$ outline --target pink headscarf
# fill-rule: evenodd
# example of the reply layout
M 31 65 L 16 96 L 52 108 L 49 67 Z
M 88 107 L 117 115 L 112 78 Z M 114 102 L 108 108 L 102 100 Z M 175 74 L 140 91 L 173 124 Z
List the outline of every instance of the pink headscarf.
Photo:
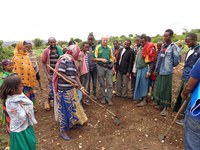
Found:
M 76 62 L 78 59 L 80 51 L 80 47 L 77 45 L 70 45 L 67 50 L 67 54 L 71 55 L 74 59 Z
M 66 54 L 65 54 L 61 56 L 60 57 L 57 62 L 55 69 L 57 72 L 58 70 L 58 68 L 60 63 L 63 58 L 65 58 L 70 57 L 74 63 L 76 67 L 78 73 L 78 66 L 77 61 L 79 56 L 80 50 L 79 46 L 77 45 L 72 45 L 68 47 L 67 50 Z M 58 80 L 58 75 L 55 73 L 54 72 L 52 83 L 53 81 L 54 92 L 57 93 L 58 91 L 58 82 L 57 84 Z

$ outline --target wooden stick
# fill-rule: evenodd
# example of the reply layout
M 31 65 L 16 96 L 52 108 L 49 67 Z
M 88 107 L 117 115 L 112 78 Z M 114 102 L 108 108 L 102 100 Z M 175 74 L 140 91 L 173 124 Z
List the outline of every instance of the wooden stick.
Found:
M 91 96 L 86 93 L 84 93 L 86 92 L 81 89 L 78 89 L 82 91 L 80 92 L 82 92 L 91 100 L 96 104 L 101 107 L 103 108 L 113 116 L 118 118 L 114 113 L 109 110 L 104 106 L 97 102 L 93 99 L 92 98 Z M 54 72 L 64 80 L 70 84 L 74 86 L 75 86 L 74 83 L 73 83 L 69 80 L 67 79 L 63 76 L 50 66 L 47 64 L 47 67 L 49 67 L 51 71 L 52 70 Z

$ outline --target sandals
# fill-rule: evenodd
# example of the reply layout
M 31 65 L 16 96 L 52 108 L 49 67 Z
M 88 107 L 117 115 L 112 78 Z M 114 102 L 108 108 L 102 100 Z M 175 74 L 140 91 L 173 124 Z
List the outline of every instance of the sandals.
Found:
M 44 108 L 46 111 L 50 111 L 51 107 L 49 102 L 45 102 Z
M 70 140 L 71 138 L 63 133 L 64 132 L 59 132 L 60 136 L 65 140 Z

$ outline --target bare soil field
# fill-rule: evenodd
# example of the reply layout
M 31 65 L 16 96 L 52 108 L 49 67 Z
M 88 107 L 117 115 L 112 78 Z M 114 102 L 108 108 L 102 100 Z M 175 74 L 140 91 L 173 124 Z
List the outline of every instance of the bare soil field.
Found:
M 158 134 L 163 134 L 169 126 L 173 119 L 176 113 L 172 112 L 171 108 L 167 117 L 163 117 L 159 115 L 160 111 L 152 105 L 152 102 L 149 102 L 148 105 L 141 108 L 138 108 L 132 99 L 124 99 L 113 96 L 113 101 L 114 105 L 108 108 L 116 114 L 121 120 L 121 124 L 117 127 L 113 122 L 113 117 L 109 114 L 103 109 L 93 103 L 89 106 L 84 106 L 84 108 L 88 117 L 88 122 L 83 126 L 79 129 L 72 129 L 69 133 L 73 140 L 68 141 L 64 141 L 58 134 L 59 128 L 58 123 L 54 121 L 53 109 L 49 112 L 44 110 L 44 102 L 47 98 L 48 92 L 48 83 L 45 75 L 42 68 L 40 72 L 43 86 L 46 90 L 41 91 L 37 90 L 37 107 L 38 111 L 36 114 L 36 116 L 38 123 L 35 127 L 35 131 L 37 138 L 37 150 L 76 150 L 80 149 L 85 150 L 183 150 L 183 127 L 175 124 L 170 131 L 164 143 L 161 143 L 158 138 Z M 174 70 L 175 73 L 173 77 L 173 102 L 175 99 L 177 94 L 177 90 L 180 85 L 180 79 L 182 72 L 182 65 L 178 65 Z M 0 134 L 1 144 L 0 149 L 6 146 L 6 138 L 5 125 L 0 125 Z M 96 101 L 100 102 L 100 98 Z

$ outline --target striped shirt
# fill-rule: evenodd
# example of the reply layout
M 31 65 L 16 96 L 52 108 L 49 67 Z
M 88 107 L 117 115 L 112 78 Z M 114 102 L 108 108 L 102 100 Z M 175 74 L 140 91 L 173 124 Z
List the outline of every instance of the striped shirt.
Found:
M 88 55 L 87 53 L 85 57 L 85 61 L 87 69 L 88 71 L 89 69 L 89 63 L 88 59 Z
M 54 53 L 50 52 L 50 66 L 53 68 L 55 68 L 56 64 L 58 60 L 59 56 L 57 52 L 57 51 Z
M 70 78 L 75 80 L 76 74 L 77 74 L 77 70 L 75 66 L 74 61 L 73 62 L 72 58 L 68 57 L 64 57 L 64 59 L 63 57 L 59 65 L 58 70 L 59 72 L 63 72 L 64 74 Z M 63 91 L 71 90 L 73 87 L 72 85 L 68 83 L 64 80 L 62 78 L 58 78 L 58 90 Z

